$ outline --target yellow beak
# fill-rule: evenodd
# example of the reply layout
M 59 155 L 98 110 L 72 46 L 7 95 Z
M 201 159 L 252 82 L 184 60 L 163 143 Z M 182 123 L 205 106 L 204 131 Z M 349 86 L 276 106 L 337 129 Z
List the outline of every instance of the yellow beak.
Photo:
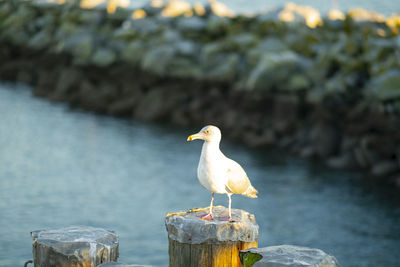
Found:
M 187 139 L 187 141 L 192 141 L 196 139 L 201 139 L 201 134 L 197 133 L 197 134 L 190 135 Z

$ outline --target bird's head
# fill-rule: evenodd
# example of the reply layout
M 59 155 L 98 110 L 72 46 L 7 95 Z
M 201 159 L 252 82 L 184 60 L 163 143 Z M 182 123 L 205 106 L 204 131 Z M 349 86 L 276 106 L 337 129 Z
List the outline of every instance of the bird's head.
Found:
M 206 126 L 199 131 L 198 133 L 191 135 L 187 138 L 187 141 L 192 141 L 196 139 L 200 139 L 205 141 L 208 142 L 219 142 L 221 139 L 221 132 L 219 128 L 215 126 L 209 125 L 210 126 Z

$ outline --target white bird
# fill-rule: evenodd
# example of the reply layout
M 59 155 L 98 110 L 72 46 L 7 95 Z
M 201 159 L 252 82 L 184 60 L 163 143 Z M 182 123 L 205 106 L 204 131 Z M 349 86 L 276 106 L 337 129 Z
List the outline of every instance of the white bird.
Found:
M 219 146 L 221 139 L 221 132 L 218 127 L 209 125 L 202 128 L 199 132 L 188 137 L 187 141 L 191 141 L 196 139 L 200 139 L 205 141 L 203 145 L 199 162 L 197 173 L 200 183 L 207 189 L 212 192 L 211 201 L 209 211 L 202 219 L 207 220 L 213 220 L 212 209 L 214 197 L 214 193 L 223 194 L 227 194 L 228 198 L 229 216 L 219 219 L 232 221 L 231 208 L 231 194 L 240 194 L 252 198 L 257 198 L 258 191 L 251 185 L 250 181 L 242 167 L 236 162 L 226 157 L 220 150 Z

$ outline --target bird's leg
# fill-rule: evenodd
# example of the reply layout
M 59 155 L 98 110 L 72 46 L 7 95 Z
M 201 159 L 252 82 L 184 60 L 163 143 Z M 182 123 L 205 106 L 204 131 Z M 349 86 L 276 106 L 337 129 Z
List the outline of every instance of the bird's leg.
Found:
M 228 216 L 220 217 L 219 219 L 222 221 L 232 221 L 231 208 L 231 195 L 233 194 L 229 193 L 227 194 L 228 198 Z
M 229 208 L 228 209 L 229 215 L 229 219 L 230 221 L 232 217 L 231 214 L 231 194 L 228 194 L 228 204 Z
M 200 217 L 204 220 L 211 220 L 213 219 L 212 210 L 214 198 L 214 192 L 212 192 L 211 199 L 210 207 L 209 209 L 209 213 L 207 214 L 203 214 L 198 216 Z
M 210 205 L 209 214 L 212 214 L 212 210 L 214 198 L 214 192 L 212 192 Z

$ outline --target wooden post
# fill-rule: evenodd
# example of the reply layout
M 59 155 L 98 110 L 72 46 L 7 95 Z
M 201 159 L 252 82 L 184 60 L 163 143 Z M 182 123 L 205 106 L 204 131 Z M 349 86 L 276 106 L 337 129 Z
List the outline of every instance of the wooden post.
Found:
M 51 267 L 55 266 L 60 267 L 93 267 L 99 265 L 103 262 L 117 261 L 118 255 L 118 235 L 114 232 L 99 228 L 80 226 L 75 226 L 58 229 L 48 230 L 40 230 L 31 232 L 33 249 L 34 267 Z
M 228 209 L 222 206 L 214 207 L 214 218 L 211 222 L 203 220 L 197 216 L 207 212 L 208 208 L 193 210 L 186 212 L 167 214 L 165 222 L 169 240 L 169 267 L 180 267 L 211 266 L 215 267 L 220 266 L 234 267 L 238 266 L 242 266 L 239 257 L 239 251 L 248 248 L 257 247 L 258 233 L 258 226 L 256 223 L 254 215 L 242 210 L 232 209 L 232 214 L 233 222 L 221 221 L 217 217 L 228 216 Z
M 339 264 L 335 257 L 330 255 L 319 249 L 287 245 L 281 245 L 279 246 L 273 246 L 261 248 L 252 248 L 240 252 L 240 259 L 244 266 L 245 267 L 252 267 L 256 262 L 258 267 L 290 266 L 305 267 L 339 267 Z

